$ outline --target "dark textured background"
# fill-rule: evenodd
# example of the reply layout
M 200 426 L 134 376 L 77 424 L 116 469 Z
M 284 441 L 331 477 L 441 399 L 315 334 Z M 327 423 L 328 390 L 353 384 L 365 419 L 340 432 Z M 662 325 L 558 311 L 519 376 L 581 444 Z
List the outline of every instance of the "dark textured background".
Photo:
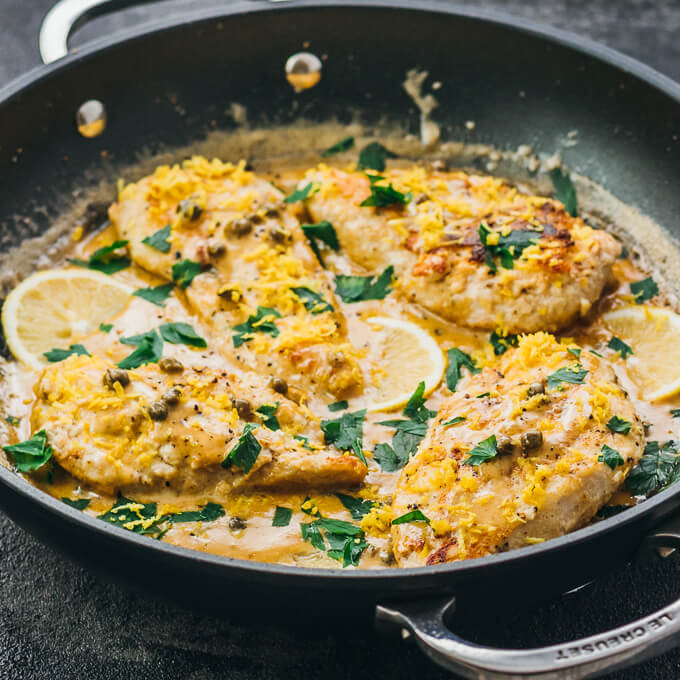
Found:
M 451 677 L 426 661 L 417 650 L 399 642 L 381 639 L 368 630 L 333 633 L 271 629 L 266 624 L 245 626 L 195 614 L 147 599 L 94 577 L 34 540 L 0 513 L 0 680 L 158 680 L 215 680 L 223 678 L 251 680 L 308 677 L 361 680 L 388 677 L 430 679 Z M 626 566 L 601 581 L 540 609 L 505 613 L 478 621 L 460 621 L 458 630 L 476 640 L 510 646 L 532 646 L 570 639 L 618 625 L 652 611 L 680 595 L 680 558 L 674 555 L 664 561 L 652 556 L 635 566 Z M 638 58 L 680 82 L 680 0 L 487 0 L 483 5 L 587 35 Z M 42 16 L 52 0 L 0 0 L 0 85 L 38 64 L 37 35 Z M 191 3 L 165 2 L 163 6 L 130 10 L 116 17 L 99 19 L 78 34 L 75 43 L 166 12 L 180 11 Z M 680 649 L 613 677 L 619 680 L 680 678 Z M 468 0 L 458 4 L 478 8 L 479 0 Z

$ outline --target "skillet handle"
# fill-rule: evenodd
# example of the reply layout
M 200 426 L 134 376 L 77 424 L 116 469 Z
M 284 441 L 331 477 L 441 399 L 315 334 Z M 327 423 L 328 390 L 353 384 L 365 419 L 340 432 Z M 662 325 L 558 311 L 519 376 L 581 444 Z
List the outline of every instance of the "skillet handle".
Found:
M 650 615 L 615 629 L 571 642 L 533 649 L 516 650 L 485 647 L 465 640 L 452 633 L 445 624 L 445 616 L 452 611 L 456 601 L 448 597 L 434 599 L 402 601 L 378 606 L 376 610 L 376 621 L 379 628 L 399 628 L 404 639 L 413 639 L 423 652 L 435 663 L 466 678 L 481 680 L 506 680 L 518 678 L 529 678 L 533 680 L 578 680 L 591 677 L 635 664 L 669 649 L 680 642 L 680 599 Z M 680 548 L 680 522 L 676 519 L 653 533 L 647 540 L 649 546 L 671 550 Z

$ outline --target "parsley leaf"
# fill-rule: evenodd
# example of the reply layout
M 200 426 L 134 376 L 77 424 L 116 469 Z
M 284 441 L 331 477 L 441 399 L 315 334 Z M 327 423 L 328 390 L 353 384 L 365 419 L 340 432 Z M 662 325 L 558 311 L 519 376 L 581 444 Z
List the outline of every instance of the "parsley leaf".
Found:
M 280 318 L 280 314 L 276 310 L 266 307 L 258 306 L 257 310 L 255 315 L 250 315 L 246 321 L 233 327 L 234 333 L 232 338 L 234 347 L 237 348 L 254 338 L 254 334 L 258 332 L 267 334 L 273 337 L 277 337 L 280 332 L 273 319 Z
M 160 307 L 164 306 L 165 302 L 172 292 L 174 285 L 173 283 L 168 283 L 157 286 L 138 289 L 133 292 L 133 295 L 146 300 Z
M 578 347 L 571 347 L 567 348 L 567 350 L 568 354 L 569 353 L 577 359 L 580 359 L 582 349 Z
M 336 252 L 341 248 L 334 227 L 329 221 L 324 220 L 314 224 L 302 224 L 301 228 L 308 240 L 310 247 L 316 256 L 320 264 L 325 267 L 317 240 L 320 241 Z
M 137 347 L 133 352 L 117 364 L 119 368 L 126 369 L 133 369 L 138 367 L 147 363 L 156 363 L 162 357 L 163 341 L 156 331 L 152 330 L 145 333 L 120 339 L 120 343 Z
M 493 348 L 495 356 L 499 356 L 503 354 L 511 347 L 517 345 L 518 341 L 518 336 L 514 334 L 503 335 L 494 330 L 490 337 L 490 342 Z
M 471 374 L 476 374 L 482 371 L 477 366 L 475 362 L 470 355 L 456 348 L 451 348 L 447 351 L 448 365 L 446 372 L 446 380 L 447 386 L 450 391 L 455 391 L 458 383 L 462 376 L 461 371 L 462 368 L 467 368 Z
M 335 292 L 339 295 L 343 302 L 348 303 L 370 300 L 383 300 L 391 290 L 392 277 L 394 272 L 394 268 L 391 264 L 378 277 L 368 276 L 364 277 L 360 276 L 355 276 L 337 275 L 335 280 L 336 284 Z
M 333 155 L 339 153 L 346 151 L 353 148 L 355 141 L 353 136 L 349 136 L 336 143 L 326 149 L 321 153 L 322 157 L 328 157 Z
M 61 501 L 73 508 L 81 511 L 87 508 L 92 500 L 88 499 L 73 499 L 66 497 L 62 497 Z
M 113 328 L 113 324 L 110 324 L 100 323 L 99 328 L 99 330 L 105 333 L 106 333 L 110 332 Z
M 339 450 L 350 450 L 366 465 L 366 460 L 363 451 L 363 424 L 366 412 L 366 408 L 353 413 L 345 413 L 338 419 L 321 421 L 321 429 L 324 434 L 325 443 L 330 444 L 334 444 Z
M 54 348 L 42 354 L 50 362 L 60 362 L 73 355 L 82 356 L 91 356 L 84 346 L 81 344 L 73 344 L 67 349 Z
M 319 191 L 319 185 L 312 182 L 310 182 L 300 189 L 296 189 L 288 196 L 284 199 L 284 203 L 288 204 L 306 200 L 308 198 Z
M 635 495 L 649 495 L 675 481 L 679 467 L 678 463 L 679 459 L 675 442 L 671 440 L 660 446 L 658 441 L 651 441 L 647 442 L 642 456 L 636 467 L 631 471 L 626 481 L 626 488 Z
M 589 370 L 583 368 L 580 364 L 576 364 L 572 367 L 564 367 L 559 369 L 547 377 L 547 384 L 549 389 L 563 389 L 561 386 L 562 383 L 577 384 L 582 384 Z
M 675 408 L 677 409 L 672 409 L 671 408 L 670 413 L 673 418 L 680 418 L 680 408 Z
M 621 418 L 617 416 L 612 416 L 606 425 L 610 430 L 614 432 L 619 433 L 626 435 L 630 432 L 631 426 L 631 422 Z
M 357 520 L 361 520 L 365 515 L 369 513 L 375 504 L 375 502 L 371 500 L 367 500 L 340 493 L 336 493 L 335 495 L 349 512 L 353 519 Z
M 315 315 L 325 312 L 332 312 L 334 308 L 325 300 L 322 294 L 314 291 L 307 287 L 293 287 L 291 289 L 302 302 L 305 309 Z
M 403 411 L 404 415 L 417 423 L 424 423 L 431 418 L 436 415 L 436 411 L 431 410 L 424 406 L 426 399 L 424 398 L 425 382 L 421 381 L 414 392 L 410 397 Z
M 53 452 L 52 447 L 47 444 L 47 436 L 44 429 L 36 433 L 29 440 L 12 445 L 3 447 L 4 451 L 12 455 L 14 466 L 19 472 L 28 472 L 36 470 L 41 467 L 51 459 Z
M 617 337 L 613 336 L 608 343 L 607 347 L 620 354 L 621 358 L 624 359 L 630 354 L 633 354 L 633 351 L 631 347 L 623 341 Z
M 418 521 L 423 521 L 429 524 L 430 522 L 429 518 L 427 518 L 421 510 L 415 509 L 404 514 L 399 517 L 392 520 L 391 524 L 396 525 Z
M 364 538 L 365 534 L 361 528 L 341 520 L 321 518 L 309 523 L 304 523 L 300 525 L 303 540 L 310 542 L 314 547 L 320 550 L 326 550 L 326 539 L 329 547 L 327 553 L 331 558 L 342 561 L 344 567 L 358 565 L 361 555 L 368 545 Z M 323 535 L 321 530 L 325 531 L 325 540 Z
M 68 262 L 77 266 L 89 268 L 110 275 L 122 270 L 130 266 L 131 260 L 126 256 L 115 255 L 115 251 L 127 246 L 128 240 L 116 240 L 111 244 L 98 249 L 91 255 L 88 261 L 77 259 L 69 259 Z
M 295 439 L 301 442 L 302 447 L 308 450 L 314 450 L 312 446 L 309 443 L 309 442 L 308 438 L 302 435 L 294 435 L 294 439 Z
M 328 411 L 335 412 L 339 411 L 348 409 L 348 404 L 347 400 L 341 400 L 328 405 Z
M 652 277 L 648 277 L 648 278 L 638 281 L 630 283 L 630 291 L 635 297 L 636 304 L 640 304 L 651 299 L 659 293 L 659 289 Z
M 147 237 L 142 240 L 142 243 L 163 253 L 168 253 L 171 248 L 171 243 L 167 240 L 170 234 L 171 225 L 167 224 L 166 226 Z
M 21 424 L 21 418 L 15 416 L 9 415 L 7 415 L 5 419 L 6 422 L 10 425 L 15 427 Z
M 171 322 L 159 325 L 160 336 L 166 341 L 172 344 L 182 344 L 193 347 L 202 348 L 207 347 L 207 342 L 197 334 L 194 328 L 189 324 L 182 322 Z
M 385 207 L 393 205 L 403 205 L 408 204 L 412 199 L 411 191 L 405 194 L 395 189 L 391 183 L 387 186 L 377 183 L 387 178 L 379 175 L 368 175 L 370 183 L 371 195 L 359 204 L 362 207 Z
M 326 544 L 320 527 L 317 521 L 313 521 L 308 523 L 301 523 L 300 526 L 302 539 L 307 542 L 310 542 L 312 546 L 323 552 L 326 548 Z
M 276 415 L 279 406 L 279 402 L 275 402 L 274 404 L 265 404 L 256 409 L 257 413 L 263 416 L 263 425 L 272 431 L 276 431 L 280 430 L 280 424 Z
M 553 168 L 551 175 L 555 192 L 555 197 L 564 204 L 565 210 L 573 217 L 578 216 L 576 192 L 570 176 L 560 168 Z
M 613 470 L 618 466 L 624 465 L 624 461 L 618 451 L 605 444 L 602 447 L 601 452 L 598 456 L 598 461 L 602 462 L 607 465 Z
M 445 422 L 442 422 L 441 425 L 443 427 L 447 427 L 456 425 L 466 420 L 466 417 L 461 416 L 457 416 Z
M 157 504 L 154 502 L 146 504 L 130 500 L 119 493 L 117 500 L 110 510 L 98 516 L 99 519 L 133 532 L 154 537 L 159 539 L 166 533 L 160 526 L 164 518 L 157 515 Z
M 373 453 L 374 460 L 378 463 L 384 472 L 394 472 L 404 466 L 408 460 L 410 455 L 410 451 L 404 447 L 400 447 L 398 453 L 390 444 L 384 443 L 380 443 L 375 446 Z
M 187 288 L 198 274 L 200 274 L 202 267 L 200 263 L 186 259 L 173 264 L 171 272 L 173 281 L 183 290 Z
M 478 234 L 485 253 L 485 263 L 491 272 L 497 272 L 497 266 L 494 258 L 498 257 L 503 268 L 514 269 L 514 259 L 518 258 L 527 247 L 535 243 L 539 237 L 535 231 L 527 230 L 515 230 L 506 235 L 491 230 L 486 223 L 482 222 L 479 227 Z
M 292 509 L 280 506 L 276 506 L 274 515 L 272 521 L 272 527 L 285 527 L 289 525 L 292 517 Z
M 395 158 L 398 156 L 387 149 L 381 144 L 377 142 L 372 142 L 362 149 L 360 152 L 357 164 L 357 170 L 373 169 L 379 172 L 383 172 L 385 168 L 387 158 Z
M 496 457 L 498 453 L 496 435 L 492 435 L 475 446 L 468 452 L 468 458 L 465 459 L 464 463 L 471 465 L 479 465 Z
M 225 515 L 225 511 L 222 505 L 211 502 L 208 502 L 204 507 L 199 510 L 191 511 L 186 511 L 164 515 L 163 519 L 173 523 L 196 522 L 212 522 Z
M 237 442 L 228 454 L 222 463 L 222 467 L 229 468 L 232 464 L 243 468 L 244 474 L 248 474 L 258 457 L 262 447 L 252 432 L 258 425 L 251 423 L 246 424 Z

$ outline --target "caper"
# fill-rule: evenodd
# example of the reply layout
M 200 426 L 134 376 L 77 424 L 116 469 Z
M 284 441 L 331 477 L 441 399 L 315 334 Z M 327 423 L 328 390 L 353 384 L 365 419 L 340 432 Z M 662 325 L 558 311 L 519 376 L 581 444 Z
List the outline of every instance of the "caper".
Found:
M 271 378 L 270 383 L 271 388 L 278 393 L 285 395 L 288 390 L 288 385 L 286 381 L 279 377 L 275 376 Z
M 542 381 L 531 382 L 527 391 L 527 394 L 529 397 L 545 393 L 545 386 Z
M 530 430 L 523 433 L 520 438 L 520 444 L 523 452 L 526 453 L 537 449 L 541 447 L 543 443 L 543 436 L 541 431 L 535 430 Z
M 217 295 L 225 300 L 229 302 L 238 302 L 241 297 L 241 292 L 236 288 L 232 285 L 226 284 L 228 285 L 221 286 L 217 291 Z
M 254 213 L 248 217 L 249 221 L 254 225 L 259 225 L 263 223 L 264 222 L 264 218 L 258 214 Z
M 234 531 L 242 530 L 246 528 L 247 524 L 246 520 L 236 516 L 232 516 L 229 520 L 228 524 L 230 529 Z
M 165 372 L 170 373 L 174 373 L 183 371 L 184 367 L 182 363 L 178 360 L 174 358 L 170 357 L 161 358 L 158 363 L 160 369 Z
M 230 223 L 229 228 L 230 233 L 238 237 L 244 236 L 248 234 L 252 231 L 253 225 L 251 221 L 247 219 L 242 218 L 234 220 Z
M 181 396 L 181 390 L 177 387 L 172 387 L 165 392 L 161 397 L 162 401 L 169 405 L 175 405 L 178 403 Z
M 210 257 L 217 258 L 221 258 L 226 254 L 227 250 L 226 244 L 224 242 L 216 240 L 210 240 L 207 246 L 207 250 Z
M 496 436 L 496 444 L 498 453 L 502 455 L 512 453 L 514 448 L 514 443 L 511 438 L 505 435 L 501 434 Z
M 103 384 L 113 390 L 114 383 L 118 382 L 122 387 L 126 387 L 130 381 L 128 373 L 125 370 L 116 368 L 108 368 L 104 374 L 103 379 Z
M 149 404 L 148 413 L 151 419 L 157 421 L 161 421 L 166 419 L 168 415 L 168 405 L 165 401 L 161 400 L 155 400 Z
M 252 408 L 251 404 L 248 400 L 242 399 L 235 399 L 233 402 L 233 406 L 237 411 L 239 416 L 243 419 L 249 418 L 252 414 Z
M 177 208 L 177 212 L 181 214 L 184 219 L 190 221 L 195 221 L 199 219 L 203 212 L 203 209 L 191 198 L 186 198 L 179 202 Z
M 261 208 L 264 213 L 266 217 L 276 217 L 280 216 L 280 211 L 279 207 L 275 204 L 266 204 Z
M 273 241 L 278 244 L 284 244 L 290 241 L 291 237 L 290 233 L 282 227 L 277 226 L 269 230 L 269 235 L 272 240 Z

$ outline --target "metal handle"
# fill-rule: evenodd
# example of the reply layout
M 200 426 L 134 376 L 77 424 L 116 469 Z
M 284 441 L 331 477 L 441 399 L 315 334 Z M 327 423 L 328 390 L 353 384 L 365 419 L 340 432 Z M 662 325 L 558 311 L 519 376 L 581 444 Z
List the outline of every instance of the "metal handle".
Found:
M 527 650 L 515 650 L 485 647 L 467 641 L 453 634 L 444 623 L 456 602 L 449 597 L 396 603 L 377 607 L 376 620 L 380 627 L 399 627 L 403 638 L 412 638 L 424 653 L 437 664 L 464 677 L 481 680 L 527 678 L 534 680 L 579 680 L 635 664 L 669 649 L 680 641 L 680 599 L 650 615 L 610 631 L 562 644 Z M 646 539 L 650 547 L 669 549 L 680 548 L 680 520 L 676 518 L 653 533 Z

